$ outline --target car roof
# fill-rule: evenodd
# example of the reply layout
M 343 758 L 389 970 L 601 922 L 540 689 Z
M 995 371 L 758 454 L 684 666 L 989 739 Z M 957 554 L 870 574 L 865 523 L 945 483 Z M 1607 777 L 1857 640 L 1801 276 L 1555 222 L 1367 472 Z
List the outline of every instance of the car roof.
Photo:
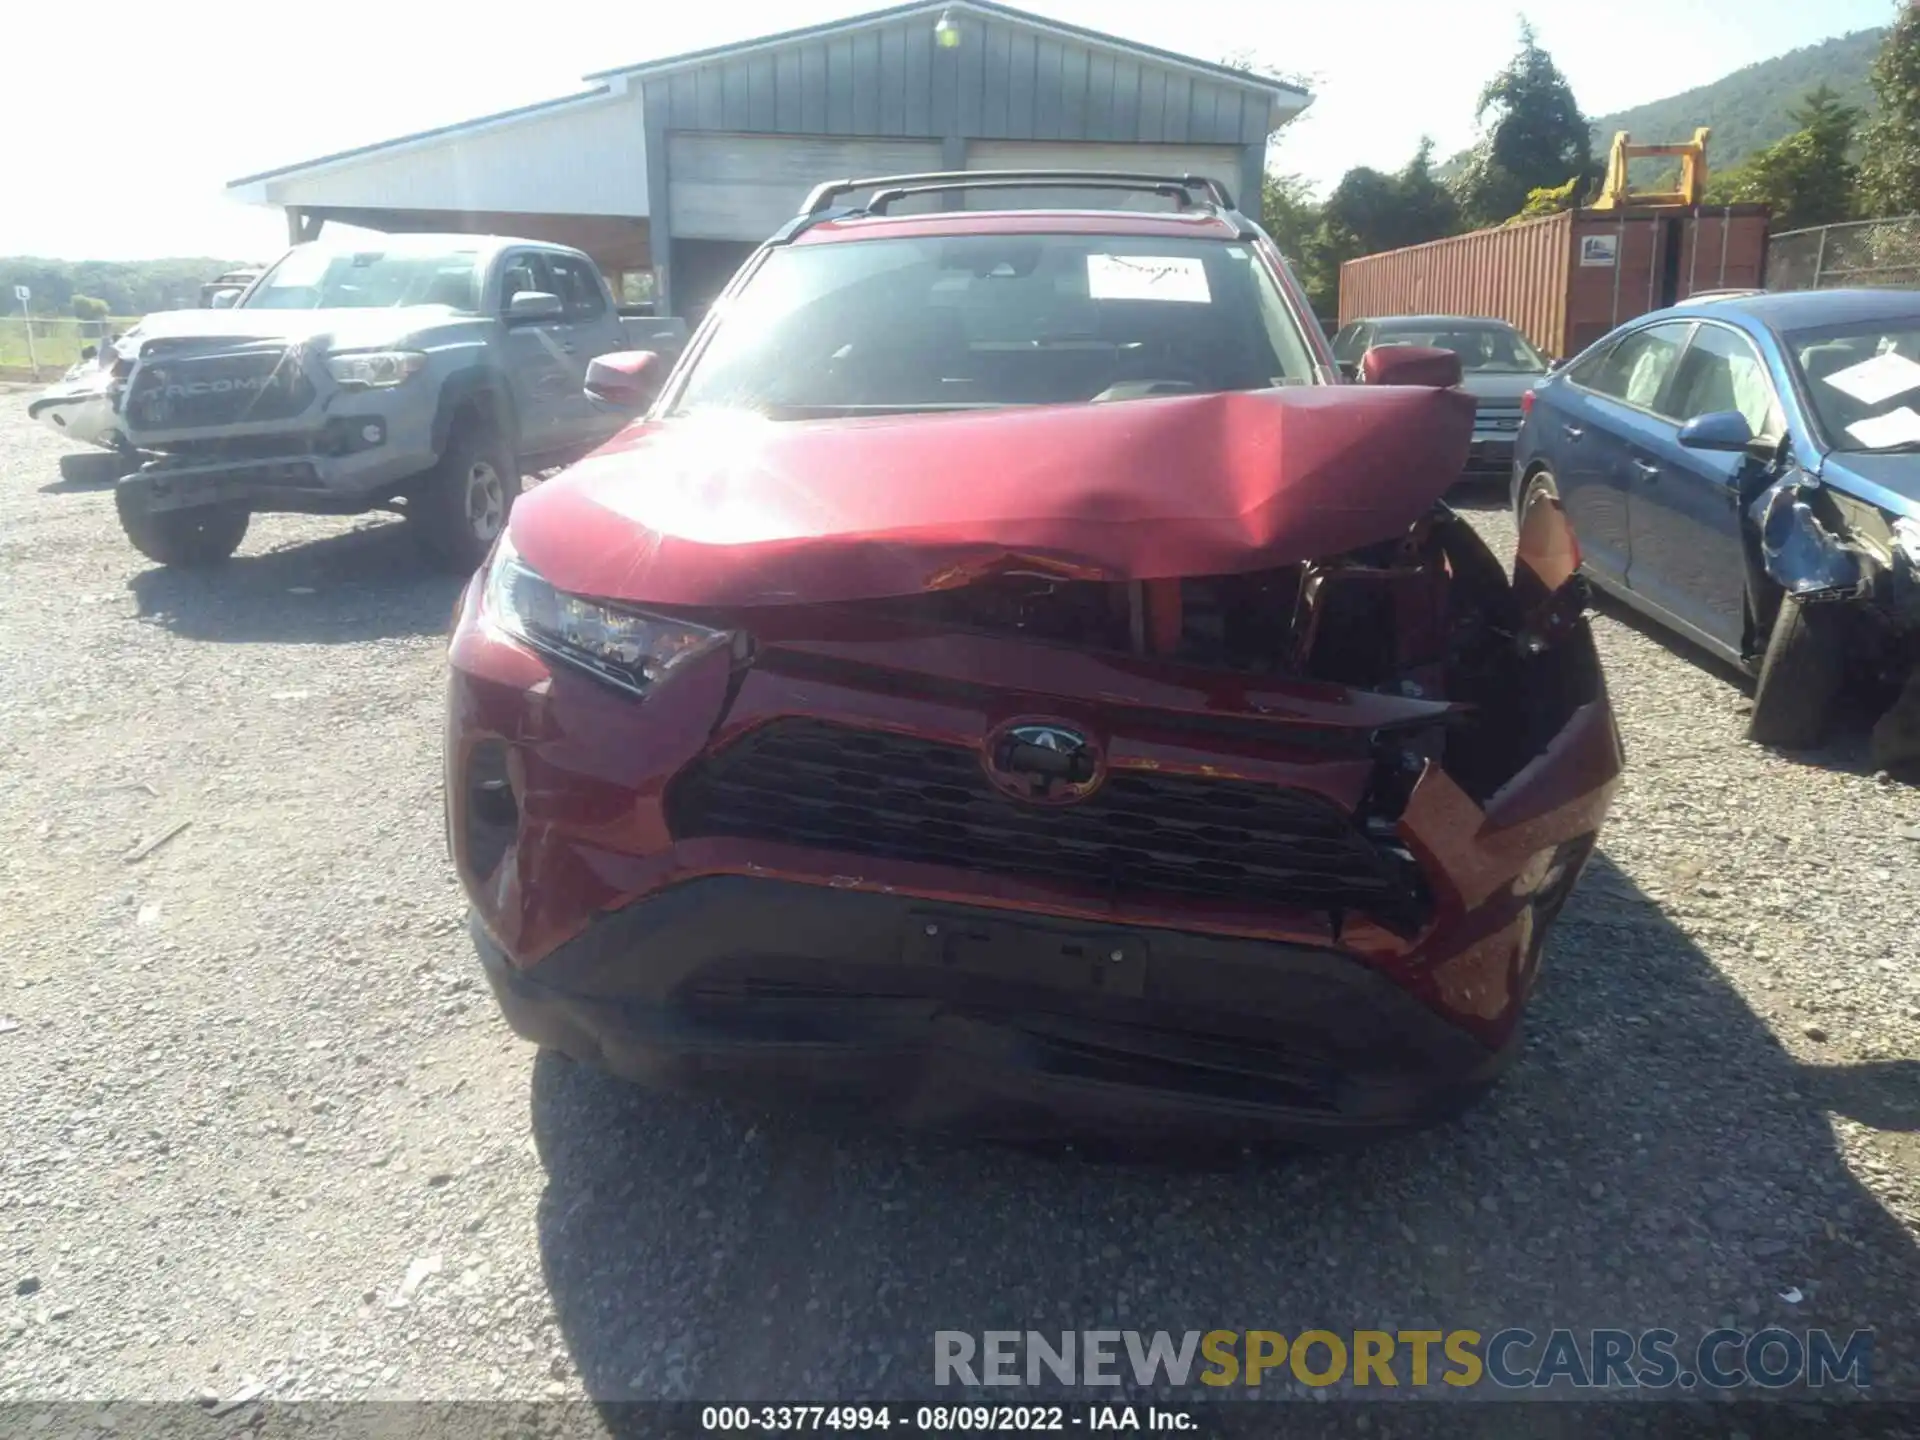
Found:
M 1466 327 L 1478 326 L 1495 327 L 1512 330 L 1517 328 L 1510 322 L 1499 317 L 1446 315 L 1396 315 L 1363 317 L 1349 323 L 1413 328 Z
M 805 245 L 874 239 L 964 235 L 1055 234 L 1111 235 L 1220 240 L 1244 238 L 1240 228 L 1215 209 L 1159 212 L 1106 209 L 1090 210 L 1056 209 L 974 210 L 916 214 L 880 215 L 856 214 L 826 219 L 799 230 L 790 243 Z
M 1663 317 L 1681 318 L 1710 315 L 1717 318 L 1738 314 L 1779 333 L 1819 326 L 1837 326 L 1880 319 L 1920 319 L 1920 291 L 1888 289 L 1829 289 L 1776 292 L 1701 298 L 1698 302 L 1683 304 L 1659 313 Z

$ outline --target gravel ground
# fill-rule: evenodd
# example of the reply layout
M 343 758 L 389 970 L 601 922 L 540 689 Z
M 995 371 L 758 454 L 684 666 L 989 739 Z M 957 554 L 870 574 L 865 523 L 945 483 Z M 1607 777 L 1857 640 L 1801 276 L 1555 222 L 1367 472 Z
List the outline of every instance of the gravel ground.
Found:
M 1352 1155 L 1195 1168 L 1111 1164 L 872 1133 L 851 1123 L 645 1094 L 531 1052 L 499 1023 L 472 960 L 439 820 L 442 637 L 456 584 L 421 574 L 394 524 L 268 517 L 226 571 L 198 576 L 151 569 L 120 539 L 106 490 L 59 479 L 60 441 L 31 428 L 10 395 L 0 402 L 0 718 L 0 914 L 0 1399 L 212 1396 L 820 1399 L 931 1394 L 931 1332 L 943 1328 L 1377 1328 L 1874 1326 L 1881 1385 L 1920 1392 L 1920 846 L 1898 834 L 1920 818 L 1920 795 L 1865 774 L 1863 736 L 1810 760 L 1771 756 L 1742 741 L 1744 695 L 1732 678 L 1609 613 L 1596 621 L 1632 764 L 1599 855 L 1559 926 L 1523 1061 L 1495 1097 L 1456 1124 Z M 1504 555 L 1511 526 L 1490 506 L 1479 517 Z

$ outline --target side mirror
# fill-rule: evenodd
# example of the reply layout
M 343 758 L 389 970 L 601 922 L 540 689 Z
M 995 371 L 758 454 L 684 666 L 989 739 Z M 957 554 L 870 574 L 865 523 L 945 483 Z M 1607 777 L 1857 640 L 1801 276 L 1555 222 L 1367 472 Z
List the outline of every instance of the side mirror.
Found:
M 509 324 L 534 323 L 559 319 L 564 313 L 564 305 L 560 297 L 548 292 L 522 291 L 511 297 L 504 316 Z
M 1749 424 L 1739 412 L 1724 411 L 1700 415 L 1684 423 L 1677 434 L 1678 443 L 1684 447 L 1697 450 L 1735 452 L 1745 451 L 1752 445 L 1754 438 Z
M 1564 368 L 1568 362 L 1564 357 L 1555 357 L 1548 360 L 1548 372 L 1556 372 Z
M 82 347 L 79 358 L 83 361 L 95 361 L 99 354 L 97 346 L 89 344 Z
M 663 388 L 669 367 L 658 353 L 651 351 L 621 351 L 598 356 L 590 361 L 585 376 L 585 392 L 593 400 L 611 408 L 638 413 L 650 405 Z
M 1360 380 L 1360 367 L 1358 363 L 1348 360 L 1338 361 L 1338 370 L 1342 378 L 1349 382 L 1356 382 Z
M 1461 385 L 1463 373 L 1460 357 L 1455 352 L 1438 348 L 1396 344 L 1372 347 L 1365 352 L 1360 363 L 1361 381 L 1370 385 L 1411 386 L 1435 388 L 1451 388 Z
M 232 308 L 240 292 L 236 290 L 229 289 L 214 292 L 210 297 L 208 302 L 209 308 L 216 309 Z

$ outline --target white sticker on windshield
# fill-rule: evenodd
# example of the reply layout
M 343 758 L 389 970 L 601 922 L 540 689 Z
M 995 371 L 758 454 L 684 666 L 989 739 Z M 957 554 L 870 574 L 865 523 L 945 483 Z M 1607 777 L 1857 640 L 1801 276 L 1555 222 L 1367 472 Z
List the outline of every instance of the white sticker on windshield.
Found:
M 1866 405 L 1877 405 L 1893 397 L 1920 387 L 1920 363 L 1891 351 L 1837 371 L 1824 378 L 1824 382 Z
M 1876 449 L 1906 444 L 1920 443 L 1920 414 L 1910 407 L 1903 406 L 1885 414 L 1858 421 L 1846 427 L 1847 433 L 1864 447 Z
M 1088 292 L 1091 299 L 1146 300 L 1182 303 L 1209 303 L 1210 293 L 1203 261 L 1190 257 L 1122 256 L 1090 253 L 1087 258 Z

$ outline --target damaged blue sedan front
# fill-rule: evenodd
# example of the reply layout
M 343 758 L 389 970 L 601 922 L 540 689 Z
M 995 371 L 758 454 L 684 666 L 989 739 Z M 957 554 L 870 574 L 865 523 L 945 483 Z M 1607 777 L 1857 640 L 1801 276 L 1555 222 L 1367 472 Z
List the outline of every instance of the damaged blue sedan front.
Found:
M 1541 497 L 1556 497 L 1576 529 L 1585 570 L 1597 586 L 1758 677 L 1750 734 L 1761 743 L 1800 748 L 1822 740 L 1836 696 L 1851 677 L 1896 698 L 1874 732 L 1875 759 L 1890 768 L 1920 763 L 1920 330 L 1920 292 L 1856 290 L 1725 296 L 1655 312 L 1613 332 L 1530 393 L 1515 459 L 1513 498 L 1518 513 Z

